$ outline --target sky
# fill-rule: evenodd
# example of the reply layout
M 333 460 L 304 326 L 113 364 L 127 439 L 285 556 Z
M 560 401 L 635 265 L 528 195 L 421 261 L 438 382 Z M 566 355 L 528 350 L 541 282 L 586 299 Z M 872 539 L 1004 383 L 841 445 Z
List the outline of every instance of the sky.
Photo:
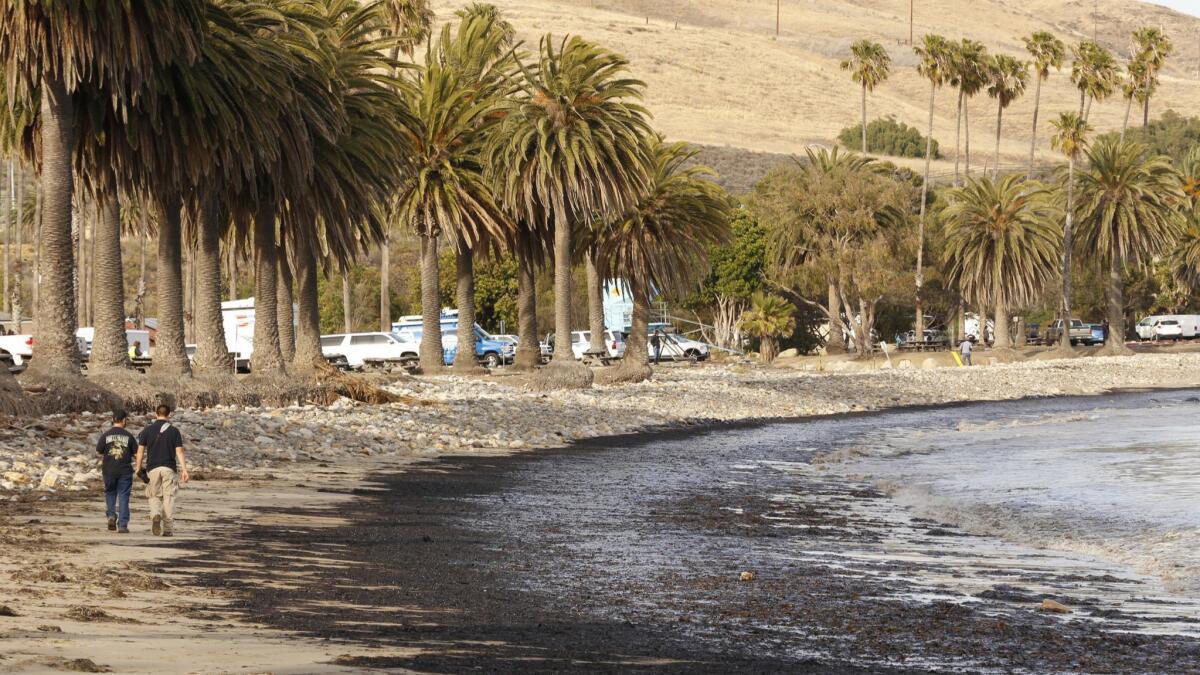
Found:
M 1200 0 L 1145 0 L 1151 3 L 1166 6 L 1196 16 L 1200 16 Z

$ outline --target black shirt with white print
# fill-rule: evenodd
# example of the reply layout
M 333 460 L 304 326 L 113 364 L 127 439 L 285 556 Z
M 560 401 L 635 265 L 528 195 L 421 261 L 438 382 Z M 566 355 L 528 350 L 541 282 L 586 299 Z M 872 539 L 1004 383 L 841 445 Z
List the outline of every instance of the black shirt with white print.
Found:
M 123 428 L 114 426 L 99 437 L 97 443 L 96 452 L 102 456 L 102 471 L 105 476 L 132 475 L 132 463 L 137 447 L 137 441 L 134 436 Z
M 183 447 L 182 435 L 176 427 L 167 420 L 156 420 L 143 429 L 138 438 L 138 444 L 146 447 L 145 465 L 148 471 L 161 467 L 167 467 L 178 472 L 175 448 Z

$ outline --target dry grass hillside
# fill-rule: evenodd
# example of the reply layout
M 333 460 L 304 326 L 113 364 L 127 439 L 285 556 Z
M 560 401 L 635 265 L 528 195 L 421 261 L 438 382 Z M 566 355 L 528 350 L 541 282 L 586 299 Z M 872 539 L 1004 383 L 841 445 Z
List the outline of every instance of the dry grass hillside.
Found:
M 636 75 L 648 82 L 647 99 L 657 126 L 671 138 L 769 153 L 795 153 L 811 142 L 831 143 L 841 129 L 859 121 L 859 90 L 838 67 L 851 42 L 866 36 L 886 45 L 894 60 L 893 76 L 868 101 L 870 117 L 893 115 L 924 130 L 927 123 L 928 85 L 915 73 L 915 60 L 908 44 L 908 0 L 782 0 L 781 35 L 776 39 L 774 0 L 489 0 L 505 11 L 525 41 L 534 45 L 543 32 L 581 34 L 629 56 Z M 916 0 L 915 35 L 936 32 L 953 38 L 968 37 L 984 42 L 991 50 L 1024 55 L 1021 37 L 1038 29 L 1049 29 L 1069 43 L 1093 35 L 1093 0 Z M 1169 108 L 1188 113 L 1200 109 L 1199 19 L 1135 0 L 1099 0 L 1095 24 L 1099 39 L 1125 59 L 1131 30 L 1143 25 L 1162 26 L 1175 42 L 1178 52 L 1167 68 L 1160 91 L 1152 103 L 1152 115 Z M 1005 111 L 1001 164 L 1015 164 L 1027 157 L 1033 102 L 1031 91 Z M 996 112 L 992 101 L 982 94 L 970 104 L 973 165 L 992 160 Z M 1069 81 L 1069 66 L 1043 86 L 1042 120 L 1078 105 L 1078 94 Z M 938 94 L 934 135 L 952 160 L 955 126 L 954 93 L 945 89 Z M 1114 98 L 1094 108 L 1091 122 L 1101 130 L 1119 127 L 1124 113 L 1124 102 Z M 467 0 L 434 0 L 439 17 L 445 19 Z M 1040 153 L 1049 155 L 1047 122 L 1039 133 Z M 760 158 L 750 158 L 747 170 L 766 165 Z M 937 170 L 946 171 L 953 165 L 943 162 Z

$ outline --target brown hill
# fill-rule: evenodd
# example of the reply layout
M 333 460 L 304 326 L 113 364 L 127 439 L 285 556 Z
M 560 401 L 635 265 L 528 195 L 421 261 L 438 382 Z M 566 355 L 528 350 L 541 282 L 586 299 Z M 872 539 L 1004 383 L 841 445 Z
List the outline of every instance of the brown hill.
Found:
M 781 0 L 781 35 L 775 36 L 775 0 L 489 0 L 505 11 L 523 39 L 534 46 L 541 33 L 580 34 L 629 56 L 635 75 L 647 81 L 647 103 L 655 114 L 655 125 L 670 137 L 721 148 L 720 163 L 729 165 L 729 154 L 738 148 L 773 154 L 797 154 L 809 143 L 832 143 L 841 128 L 857 123 L 860 115 L 858 89 L 838 66 L 853 41 L 866 37 L 882 42 L 894 58 L 893 76 L 867 101 L 871 118 L 890 114 L 923 130 L 927 124 L 928 86 L 915 72 L 915 59 L 908 44 L 908 0 Z M 1200 20 L 1165 8 L 1131 0 L 916 0 L 915 36 L 934 31 L 951 38 L 968 37 L 984 42 L 990 50 L 1024 56 L 1021 38 L 1038 29 L 1050 30 L 1069 43 L 1096 34 L 1123 59 L 1129 54 L 1129 32 L 1143 25 L 1161 26 L 1173 39 L 1178 52 L 1168 64 L 1159 93 L 1152 101 L 1152 115 L 1169 108 L 1188 113 L 1200 108 L 1200 56 L 1197 52 Z M 1028 155 L 1033 104 L 1032 87 L 1004 113 L 1001 165 L 1020 164 Z M 1078 107 L 1078 94 L 1069 81 L 1069 67 L 1053 75 L 1043 88 L 1039 155 L 1053 159 L 1047 140 L 1051 115 Z M 992 162 L 996 113 L 992 100 L 981 94 L 969 104 L 973 165 Z M 942 89 L 937 98 L 934 134 L 952 161 L 955 127 L 954 92 Z M 1124 101 L 1112 99 L 1093 108 L 1091 123 L 1102 131 L 1120 126 L 1125 110 Z M 439 19 L 448 17 L 464 0 L 434 0 Z M 766 166 L 767 158 L 749 155 L 739 166 Z M 942 161 L 936 170 L 946 172 L 953 164 Z M 750 172 L 734 180 L 742 188 Z

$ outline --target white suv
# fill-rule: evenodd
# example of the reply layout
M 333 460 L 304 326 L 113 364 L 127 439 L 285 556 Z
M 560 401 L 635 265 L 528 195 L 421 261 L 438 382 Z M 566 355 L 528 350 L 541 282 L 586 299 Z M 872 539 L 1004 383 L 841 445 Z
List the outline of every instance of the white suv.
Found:
M 661 342 L 660 360 L 680 361 L 684 360 L 697 361 L 703 361 L 709 357 L 709 346 L 705 343 L 691 339 L 676 333 L 661 333 L 657 333 Z M 652 332 L 648 337 L 648 354 L 652 361 L 654 357 L 654 338 L 656 334 Z
M 419 360 L 419 343 L 405 340 L 395 333 L 372 332 L 368 333 L 336 334 L 321 337 L 322 352 L 327 357 L 342 355 L 346 358 L 348 365 L 352 368 L 363 368 L 364 366 L 392 364 L 405 364 Z
M 622 335 L 609 330 L 604 330 L 604 337 L 605 347 L 610 357 L 619 358 L 623 356 L 626 346 Z M 582 359 L 584 354 L 590 349 L 591 331 L 572 331 L 572 350 L 576 359 Z

